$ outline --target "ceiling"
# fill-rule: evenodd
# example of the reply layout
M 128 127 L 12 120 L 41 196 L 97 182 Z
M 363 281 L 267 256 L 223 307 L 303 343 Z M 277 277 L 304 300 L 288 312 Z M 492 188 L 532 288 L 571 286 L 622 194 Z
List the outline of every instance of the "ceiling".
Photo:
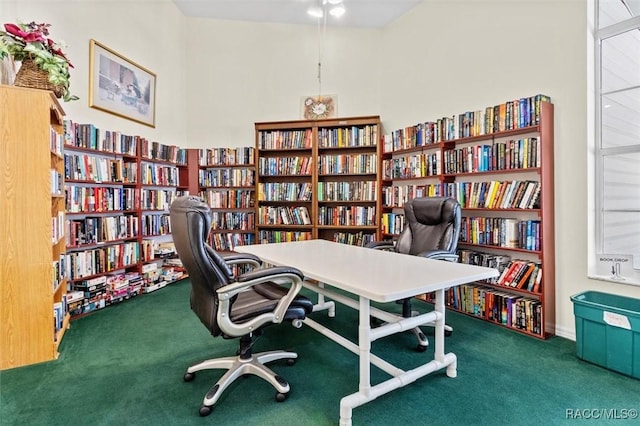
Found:
M 307 9 L 313 5 L 317 5 L 319 0 L 172 0 L 185 16 L 229 20 L 312 25 L 317 25 L 317 19 L 307 15 Z M 381 28 L 392 22 L 419 4 L 423 0 L 343 0 L 346 12 L 341 18 L 327 17 L 327 26 L 373 28 Z

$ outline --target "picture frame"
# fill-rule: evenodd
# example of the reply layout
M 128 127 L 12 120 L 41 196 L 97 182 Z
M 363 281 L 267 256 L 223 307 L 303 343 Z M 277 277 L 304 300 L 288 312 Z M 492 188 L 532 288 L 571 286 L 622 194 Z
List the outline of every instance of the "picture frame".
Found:
M 143 67 L 93 39 L 90 39 L 90 46 L 89 106 L 151 127 L 155 127 L 155 110 L 156 74 Z

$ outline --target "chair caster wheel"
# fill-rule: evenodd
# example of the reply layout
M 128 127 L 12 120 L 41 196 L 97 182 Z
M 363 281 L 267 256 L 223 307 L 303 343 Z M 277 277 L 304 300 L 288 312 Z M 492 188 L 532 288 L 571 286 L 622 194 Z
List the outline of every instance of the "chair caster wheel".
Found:
M 188 372 L 184 374 L 183 379 L 185 382 L 189 382 L 193 380 L 195 377 L 195 373 L 190 373 Z
M 276 392 L 275 400 L 278 402 L 282 402 L 286 400 L 288 396 L 288 393 L 282 393 L 278 392 L 277 394 Z
M 203 417 L 207 416 L 211 413 L 212 409 L 212 407 L 204 405 L 202 405 L 199 410 L 199 413 L 201 417 Z
M 295 358 L 290 358 L 286 360 L 286 364 L 289 366 L 292 366 L 296 364 L 297 359 Z
M 427 346 L 425 345 L 417 345 L 416 350 L 419 352 L 425 352 L 427 348 Z
M 445 330 L 444 333 L 445 336 L 448 337 L 452 335 L 453 331 L 451 330 Z

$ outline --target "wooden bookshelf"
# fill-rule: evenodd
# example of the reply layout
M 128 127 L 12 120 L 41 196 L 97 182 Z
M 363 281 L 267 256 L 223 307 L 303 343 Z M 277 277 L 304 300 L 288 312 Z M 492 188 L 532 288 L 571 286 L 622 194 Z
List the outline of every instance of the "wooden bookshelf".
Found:
M 257 218 L 258 240 L 262 242 L 286 241 L 317 238 L 362 245 L 380 238 L 380 193 L 381 181 L 380 144 L 381 124 L 378 116 L 256 123 L 257 179 Z
M 195 166 L 199 164 L 199 149 L 181 149 L 182 155 L 177 164 L 179 176 L 179 186 L 177 187 L 178 195 L 195 195 L 199 194 L 199 168 Z
M 219 251 L 233 251 L 236 246 L 255 244 L 256 236 L 255 219 L 256 215 L 255 206 L 255 149 L 251 147 L 239 147 L 235 148 L 198 149 L 199 195 L 212 209 L 212 229 L 209 235 L 209 244 Z
M 10 86 L 0 86 L 0 122 L 2 130 L 0 137 L 0 167 L 2 174 L 0 181 L 0 331 L 0 370 L 52 360 L 58 358 L 58 348 L 69 323 L 69 317 L 64 306 L 66 287 L 64 273 L 64 189 L 62 148 L 64 111 L 51 92 Z
M 554 168 L 553 160 L 554 128 L 553 106 L 547 97 L 538 95 L 451 117 L 447 117 L 398 130 L 385 137 L 383 205 L 383 238 L 394 238 L 404 226 L 401 208 L 407 200 L 420 196 L 449 196 L 458 200 L 462 208 L 462 229 L 458 249 L 462 261 L 507 270 L 503 279 L 455 287 L 447 291 L 447 303 L 450 308 L 538 338 L 545 338 L 555 334 Z M 522 265 L 522 272 L 518 272 L 517 264 Z
M 67 227 L 67 256 L 69 288 L 69 311 L 73 316 L 89 313 L 145 292 L 150 292 L 169 284 L 173 279 L 159 279 L 167 255 L 160 255 L 161 245 L 171 245 L 168 207 L 177 196 L 189 187 L 180 185 L 180 178 L 188 178 L 187 153 L 177 147 L 149 141 L 139 136 L 124 135 L 117 131 L 102 131 L 91 124 L 80 124 L 67 121 L 65 125 L 65 157 Z

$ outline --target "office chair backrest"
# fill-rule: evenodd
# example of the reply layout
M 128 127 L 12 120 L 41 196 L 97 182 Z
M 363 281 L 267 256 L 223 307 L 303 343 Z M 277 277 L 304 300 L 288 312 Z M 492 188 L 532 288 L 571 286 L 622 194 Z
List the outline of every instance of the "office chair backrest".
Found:
M 442 250 L 455 253 L 457 246 L 460 232 L 461 220 L 461 207 L 455 199 L 444 197 L 420 197 L 412 200 L 404 205 L 405 219 L 405 227 L 398 238 L 396 245 L 397 252 L 414 255 L 435 250 Z
M 191 284 L 191 294 L 190 298 L 191 308 L 214 337 L 221 334 L 216 319 L 218 303 L 216 290 L 232 281 L 233 274 L 229 267 L 216 251 L 205 242 L 211 226 L 211 210 L 200 198 L 191 196 L 183 196 L 176 199 L 170 206 L 170 216 L 173 240 L 178 255 L 188 273 Z

